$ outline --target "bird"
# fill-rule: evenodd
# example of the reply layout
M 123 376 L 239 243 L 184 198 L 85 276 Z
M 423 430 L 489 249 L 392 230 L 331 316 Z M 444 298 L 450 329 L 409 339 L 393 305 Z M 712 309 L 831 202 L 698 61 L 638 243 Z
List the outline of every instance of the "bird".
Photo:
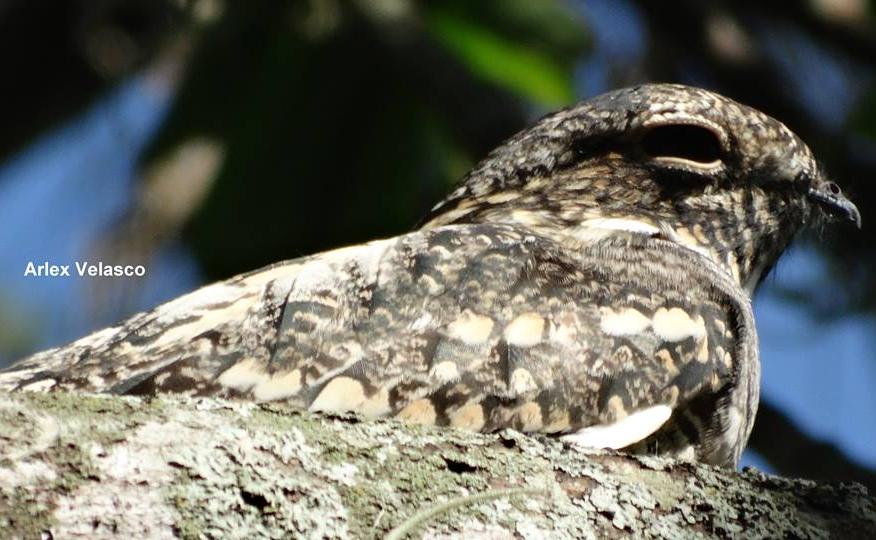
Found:
M 805 143 L 779 120 L 709 90 L 676 84 L 647 84 L 615 90 L 547 115 L 491 151 L 410 233 L 281 262 L 207 286 L 59 348 L 34 354 L 0 372 L 0 390 L 72 391 L 151 396 L 166 393 L 278 402 L 317 413 L 355 413 L 365 418 L 390 417 L 406 422 L 490 432 L 506 429 L 561 438 L 572 446 L 664 455 L 729 467 L 736 466 L 752 429 L 759 399 L 760 360 L 751 297 L 780 256 L 801 230 L 829 222 L 862 223 L 858 209 L 827 176 Z

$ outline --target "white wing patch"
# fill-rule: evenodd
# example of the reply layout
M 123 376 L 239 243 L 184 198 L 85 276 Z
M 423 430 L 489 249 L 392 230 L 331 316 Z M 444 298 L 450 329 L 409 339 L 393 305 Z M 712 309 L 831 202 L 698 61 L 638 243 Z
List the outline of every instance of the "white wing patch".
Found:
M 311 404 L 309 408 L 310 411 L 343 413 L 348 412 L 357 412 L 368 418 L 374 418 L 387 415 L 392 411 L 389 402 L 389 390 L 385 387 L 380 389 L 371 397 L 366 396 L 363 385 L 358 381 L 349 377 L 339 376 L 330 381 Z
M 284 399 L 291 397 L 298 393 L 302 387 L 302 375 L 300 370 L 296 369 L 286 373 L 273 375 L 269 379 L 261 381 L 254 386 L 252 392 L 254 398 L 258 401 L 268 401 Z
M 621 336 L 641 334 L 651 326 L 651 320 L 635 308 L 628 308 L 618 311 L 611 310 L 610 308 L 601 308 L 602 315 L 600 326 L 603 332 L 611 336 Z
M 529 347 L 535 345 L 541 341 L 545 323 L 544 319 L 536 313 L 531 312 L 520 315 L 509 323 L 504 330 L 503 336 L 510 345 L 521 347 Z
M 588 219 L 580 223 L 572 232 L 573 236 L 583 241 L 595 241 L 610 235 L 618 231 L 644 235 L 649 236 L 653 236 L 660 233 L 660 229 L 653 224 L 646 221 L 624 218 L 610 218 L 602 217 Z
M 217 379 L 217 383 L 240 392 L 244 392 L 248 391 L 255 386 L 268 380 L 269 376 L 265 373 L 262 365 L 256 360 L 252 358 L 248 358 L 239 361 L 221 373 Z
M 574 433 L 562 436 L 561 439 L 576 445 L 589 448 L 597 448 L 620 449 L 641 441 L 657 431 L 670 417 L 672 413 L 671 407 L 664 405 L 657 405 L 633 413 L 611 424 L 592 426 L 580 430 Z
M 674 307 L 669 309 L 661 308 L 656 311 L 653 317 L 652 323 L 655 334 L 662 339 L 669 342 L 677 342 L 692 337 L 698 340 L 707 334 L 704 321 L 699 315 L 695 320 L 684 310 L 680 308 Z
M 477 345 L 486 341 L 491 333 L 494 324 L 492 319 L 488 317 L 477 315 L 466 309 L 459 318 L 449 324 L 446 331 L 449 337 L 460 340 L 469 345 Z

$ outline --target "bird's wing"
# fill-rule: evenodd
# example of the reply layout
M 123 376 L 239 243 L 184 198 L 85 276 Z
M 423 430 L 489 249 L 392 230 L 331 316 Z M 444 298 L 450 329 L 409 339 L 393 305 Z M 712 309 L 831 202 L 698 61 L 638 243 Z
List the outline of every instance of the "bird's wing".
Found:
M 355 411 L 368 416 L 394 415 L 410 421 L 488 430 L 512 427 L 525 431 L 578 434 L 577 441 L 587 445 L 626 446 L 652 435 L 674 413 L 709 398 L 712 408 L 725 390 L 738 383 L 740 355 L 756 354 L 746 336 L 751 318 L 703 266 L 704 257 L 666 242 L 664 247 L 632 234 L 582 247 L 573 259 L 550 240 L 501 225 L 457 225 L 427 230 L 295 260 L 214 284 L 61 348 L 40 353 L 0 373 L 0 388 L 73 389 L 122 393 L 184 392 L 189 394 L 242 396 L 260 400 L 287 400 L 303 408 L 324 411 Z

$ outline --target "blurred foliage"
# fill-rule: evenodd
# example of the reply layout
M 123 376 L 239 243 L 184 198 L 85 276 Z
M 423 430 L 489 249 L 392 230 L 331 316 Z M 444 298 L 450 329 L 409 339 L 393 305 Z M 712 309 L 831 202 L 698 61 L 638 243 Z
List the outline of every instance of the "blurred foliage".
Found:
M 23 147 L 31 138 L 81 109 L 111 83 L 133 72 L 152 60 L 162 47 L 167 36 L 181 31 L 186 23 L 178 2 L 171 0 L 55 0 L 49 1 L 9 0 L 0 3 L 0 60 L 4 69 L 0 106 L 3 128 L 0 132 L 0 160 Z
M 575 98 L 569 74 L 580 55 L 583 35 L 580 25 L 552 2 L 536 3 L 523 0 L 513 0 L 500 6 L 498 2 L 453 2 L 427 10 L 425 18 L 427 29 L 468 67 L 473 75 L 497 84 L 545 106 L 556 107 L 570 103 Z M 566 53 L 563 58 L 557 58 L 562 51 Z
M 475 160 L 525 121 L 524 107 L 529 101 L 551 107 L 573 101 L 571 69 L 586 44 L 582 25 L 558 33 L 555 28 L 570 28 L 569 12 L 550 1 L 526 9 L 546 24 L 531 25 L 498 8 L 500 3 L 433 2 L 422 7 L 404 3 L 405 9 L 381 10 L 380 2 L 288 2 L 278 11 L 275 5 L 230 3 L 220 20 L 203 31 L 169 119 L 151 155 L 158 155 L 189 137 L 207 133 L 226 144 L 228 156 L 211 193 L 185 232 L 209 277 L 214 278 L 330 247 L 397 233 L 410 228 Z M 512 42 L 510 31 L 528 36 L 523 42 Z
M 109 85 L 170 57 L 183 67 L 173 109 L 144 162 L 144 169 L 198 136 L 219 143 L 224 160 L 203 204 L 192 205 L 192 215 L 160 230 L 184 236 L 211 280 L 273 261 L 405 230 L 474 162 L 536 114 L 571 102 L 576 95 L 573 73 L 591 49 L 586 25 L 605 24 L 573 2 L 513 0 L 282 0 L 255 3 L 220 0 L 11 0 L 0 5 L 0 56 L 16 83 L 5 85 L 0 157 L 8 156 L 50 126 L 79 111 Z M 642 57 L 619 67 L 601 52 L 611 87 L 658 79 L 689 82 L 713 88 L 782 119 L 806 139 L 861 208 L 866 227 L 873 212 L 873 177 L 876 172 L 876 93 L 873 89 L 876 54 L 873 3 L 862 0 L 657 1 L 629 0 L 642 16 L 645 32 Z M 798 296 L 826 316 L 852 309 L 876 309 L 876 248 L 867 238 L 829 229 L 827 243 L 846 294 Z M 795 74 L 781 63 L 800 54 L 791 41 L 795 32 L 854 74 L 849 99 L 857 102 L 841 130 L 824 124 L 801 96 L 801 85 L 819 84 L 798 59 Z M 784 52 L 775 57 L 777 35 Z M 137 227 L 119 226 L 135 236 Z M 603 6 L 602 18 L 615 16 Z
M 193 216 L 173 224 L 194 250 L 209 279 L 219 278 L 277 260 L 408 229 L 471 164 L 537 114 L 574 101 L 574 70 L 590 48 L 586 24 L 598 27 L 603 21 L 590 19 L 570 1 L 497 0 L 476 2 L 461 0 L 292 0 L 252 3 L 216 0 L 59 0 L 51 4 L 18 0 L 0 6 L 0 35 L 11 71 L 22 75 L 3 104 L 6 127 L 0 140 L 0 157 L 22 147 L 31 137 L 83 107 L 107 85 L 169 57 L 184 67 L 173 109 L 151 151 L 144 158 L 144 168 L 194 138 L 206 136 L 222 145 L 224 161 L 203 204 L 193 206 Z M 857 92 L 851 96 L 860 100 L 844 131 L 826 129 L 789 86 L 794 80 L 769 51 L 770 35 L 789 27 L 800 31 L 815 45 L 850 65 L 859 86 L 873 85 L 876 46 L 871 7 L 861 0 L 820 0 L 804 3 L 775 0 L 633 2 L 645 20 L 645 52 L 636 65 L 620 66 L 608 58 L 611 87 L 649 80 L 676 80 L 711 87 L 781 118 L 806 139 L 861 208 L 866 226 L 872 213 L 874 161 L 875 92 Z M 849 294 L 800 296 L 826 316 L 853 307 L 876 308 L 876 283 L 870 270 L 876 262 L 876 248 L 863 236 L 830 231 L 826 243 L 842 263 L 836 265 Z M 122 237 L 115 244 L 142 243 Z M 137 227 L 120 226 L 134 236 Z
M 150 153 L 144 159 L 144 168 L 194 138 L 206 136 L 221 145 L 225 159 L 203 204 L 193 206 L 194 214 L 160 230 L 182 233 L 211 280 L 281 259 L 404 230 L 410 227 L 472 163 L 536 114 L 571 102 L 576 93 L 572 74 L 588 49 L 588 25 L 600 27 L 571 1 L 361 0 L 291 0 L 253 3 L 219 0 L 11 0 L 0 5 L 0 53 L 17 83 L 4 85 L 10 96 L 2 102 L 5 129 L 0 130 L 0 158 L 23 147 L 33 136 L 83 108 L 107 86 L 168 57 L 184 67 L 174 107 Z M 799 30 L 813 44 L 850 65 L 859 86 L 873 85 L 876 48 L 872 7 L 862 0 L 816 0 L 804 3 L 774 0 L 632 2 L 644 17 L 645 53 L 634 65 L 607 64 L 611 87 L 649 80 L 675 80 L 708 86 L 764 110 L 785 121 L 808 141 L 863 211 L 865 227 L 872 213 L 876 134 L 876 91 L 852 94 L 859 101 L 844 131 L 827 130 L 794 94 L 793 79 L 769 53 L 769 36 L 784 27 Z M 863 235 L 829 231 L 826 245 L 834 252 L 847 294 L 800 296 L 826 316 L 852 308 L 876 309 L 876 283 L 870 270 L 876 262 L 876 247 Z M 144 244 L 134 238 L 116 238 L 114 244 Z M 118 227 L 136 236 L 137 226 Z
M 8 294 L 0 293 L 0 345 L 2 345 L 2 352 L 13 358 L 19 358 L 31 352 L 38 336 L 36 334 L 43 328 L 39 320 L 25 309 L 15 299 L 10 298 Z

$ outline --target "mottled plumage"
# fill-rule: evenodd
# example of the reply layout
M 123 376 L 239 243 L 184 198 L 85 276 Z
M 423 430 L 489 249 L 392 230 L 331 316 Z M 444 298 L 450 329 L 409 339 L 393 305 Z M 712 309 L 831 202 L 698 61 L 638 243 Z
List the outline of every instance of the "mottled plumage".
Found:
M 506 428 L 562 435 L 579 444 L 686 456 L 726 466 L 737 462 L 751 429 L 758 401 L 759 371 L 757 338 L 750 303 L 750 294 L 801 227 L 826 215 L 861 222 L 857 210 L 821 172 L 806 145 L 775 119 L 715 94 L 679 85 L 650 85 L 615 91 L 548 116 L 492 152 L 426 219 L 420 229 L 401 236 L 285 262 L 212 285 L 63 347 L 34 355 L 0 373 L 0 389 L 79 390 L 135 394 L 170 392 L 284 401 L 316 411 L 355 411 L 369 417 L 394 416 L 409 421 L 488 431 Z

